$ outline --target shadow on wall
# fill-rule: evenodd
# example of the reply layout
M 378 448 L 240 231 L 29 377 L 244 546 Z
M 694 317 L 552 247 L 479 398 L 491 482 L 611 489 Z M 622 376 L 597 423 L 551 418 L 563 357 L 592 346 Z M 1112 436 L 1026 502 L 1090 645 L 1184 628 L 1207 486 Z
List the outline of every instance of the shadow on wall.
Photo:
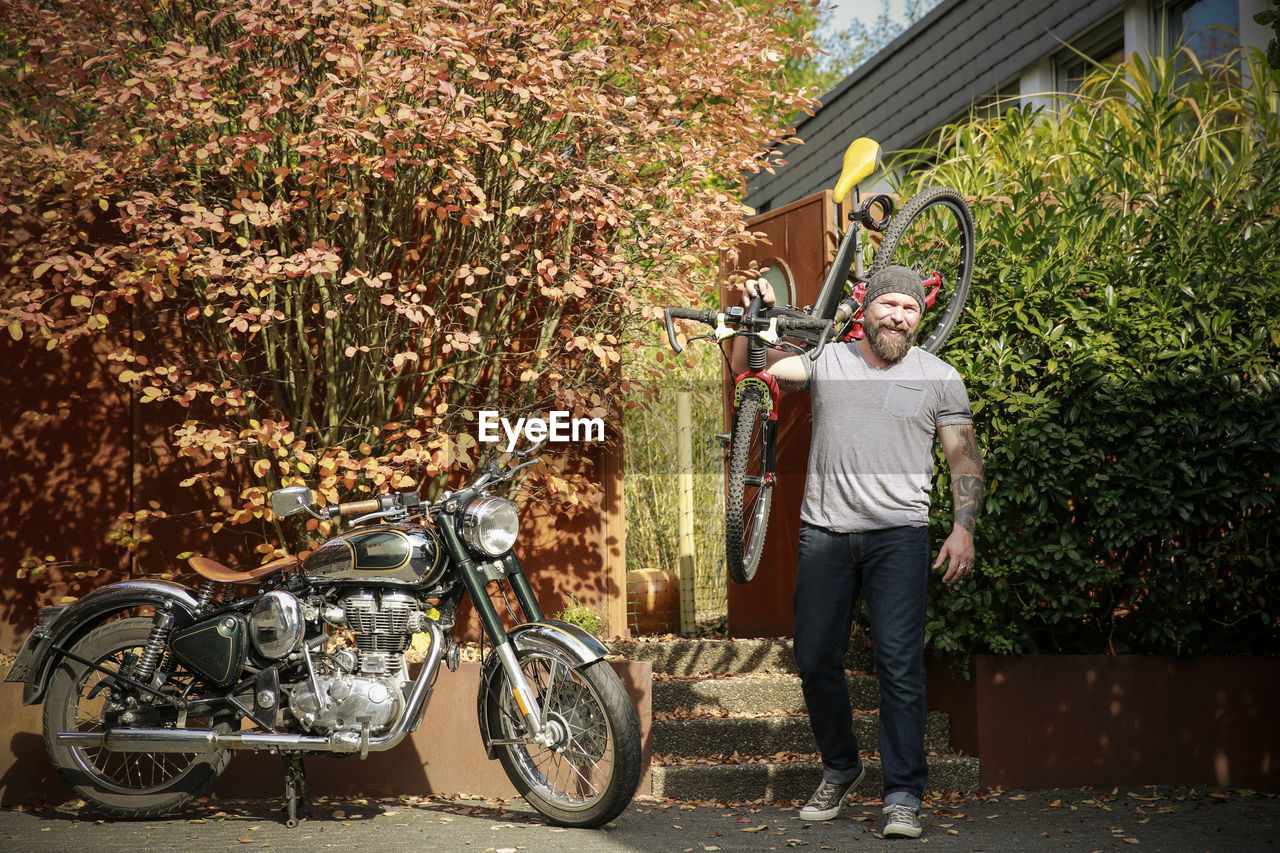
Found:
M 86 343 L 45 353 L 24 341 L 15 342 L 5 335 L 0 350 L 9 368 L 0 375 L 0 397 L 7 402 L 0 410 L 0 514 L 8 520 L 0 531 L 0 649 L 15 648 L 34 624 L 38 607 L 56 603 L 64 596 L 78 596 L 100 584 L 123 579 L 130 568 L 127 555 L 106 540 L 112 522 L 129 508 L 133 495 L 132 453 L 133 415 L 126 390 L 106 371 L 104 360 Z M 18 577 L 22 562 L 32 560 L 46 567 L 34 574 Z
M 175 458 L 166 441 L 165 425 L 192 415 L 174 406 L 136 404 L 108 369 L 104 344 L 88 342 L 48 352 L 5 336 L 0 351 L 11 368 L 0 377 L 0 397 L 9 402 L 0 413 L 0 514 L 10 521 L 0 532 L 0 650 L 16 649 L 35 624 L 38 609 L 127 578 L 172 573 L 179 582 L 195 585 L 196 579 L 177 555 L 191 550 L 231 565 L 258 562 L 249 528 L 225 528 L 215 536 L 209 529 L 210 512 L 217 504 L 213 495 L 177 484 L 191 473 L 188 462 Z M 559 445 L 541 455 L 566 454 L 570 471 L 578 465 L 597 486 L 569 508 L 531 504 L 525 509 L 518 551 L 541 605 L 549 616 L 561 609 L 566 593 L 604 613 L 609 595 L 626 593 L 610 590 L 608 560 L 621 558 L 623 544 L 605 519 L 617 497 L 606 486 L 608 445 Z M 120 514 L 155 504 L 170 516 L 151 525 L 155 540 L 143 544 L 132 557 L 107 538 Z M 467 606 L 456 633 L 465 640 L 478 638 L 478 621 Z M 33 575 L 23 564 L 33 562 L 43 567 Z

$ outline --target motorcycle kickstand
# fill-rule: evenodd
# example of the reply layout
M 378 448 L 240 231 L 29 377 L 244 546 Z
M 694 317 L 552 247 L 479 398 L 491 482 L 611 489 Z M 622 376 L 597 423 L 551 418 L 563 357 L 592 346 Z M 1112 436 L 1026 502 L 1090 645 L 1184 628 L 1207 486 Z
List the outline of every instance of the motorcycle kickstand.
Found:
M 286 809 L 287 813 L 286 826 L 294 829 L 299 823 L 297 815 L 299 801 L 301 801 L 306 819 L 313 819 L 312 806 L 306 783 L 304 762 L 301 756 L 291 754 L 282 756 L 284 763 Z

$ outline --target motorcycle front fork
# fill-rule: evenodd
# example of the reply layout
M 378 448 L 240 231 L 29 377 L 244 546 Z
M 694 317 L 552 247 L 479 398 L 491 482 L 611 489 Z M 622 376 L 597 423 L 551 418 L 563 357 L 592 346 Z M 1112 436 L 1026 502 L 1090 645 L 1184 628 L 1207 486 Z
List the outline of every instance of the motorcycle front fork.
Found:
M 556 734 L 543 724 L 540 706 L 535 692 L 530 686 L 523 672 L 511 643 L 507 641 L 494 648 L 508 679 L 515 701 L 521 712 L 532 739 L 545 748 L 551 748 L 557 740 Z
M 537 695 L 525 676 L 500 618 L 485 590 L 488 584 L 495 581 L 509 583 L 525 620 L 536 621 L 545 617 L 514 552 L 493 560 L 475 561 L 461 543 L 450 516 L 442 515 L 438 523 L 438 528 L 451 552 L 459 557 L 459 567 L 465 586 L 485 632 L 492 641 L 517 705 L 533 740 L 543 746 L 550 746 L 555 735 L 545 728 Z
M 518 660 L 515 649 L 495 617 L 490 636 L 495 641 L 495 649 L 512 691 L 513 697 L 523 717 L 532 740 L 549 749 L 556 739 L 556 735 L 545 726 L 537 693 L 529 683 Z M 497 580 L 504 580 L 509 583 L 525 619 L 535 621 L 543 618 L 543 613 L 515 555 L 510 553 L 490 566 L 490 570 Z M 485 609 L 493 613 L 491 604 Z M 484 600 L 489 603 L 487 594 Z M 491 627 L 486 622 L 486 629 Z

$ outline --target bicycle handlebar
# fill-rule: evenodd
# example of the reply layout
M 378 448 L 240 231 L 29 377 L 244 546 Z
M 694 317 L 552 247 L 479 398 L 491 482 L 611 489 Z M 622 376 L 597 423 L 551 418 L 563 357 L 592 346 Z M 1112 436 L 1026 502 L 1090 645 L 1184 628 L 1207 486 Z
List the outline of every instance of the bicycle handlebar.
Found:
M 717 323 L 717 315 L 715 311 L 691 309 L 676 307 L 666 307 L 664 311 L 665 325 L 670 345 L 675 353 L 682 353 L 682 348 L 677 341 L 673 324 L 673 319 L 682 319 L 695 320 L 714 327 Z
M 778 318 L 778 330 L 780 335 L 785 336 L 788 332 L 804 330 L 819 330 L 818 346 L 809 353 L 810 361 L 816 361 L 832 335 L 833 321 L 811 316 L 805 316 L 783 315 Z
M 821 331 L 817 347 L 809 357 L 815 361 L 831 335 L 833 321 L 807 315 L 801 312 L 769 306 L 760 309 L 758 315 L 749 308 L 742 314 L 719 313 L 714 311 L 672 307 L 664 308 L 664 321 L 670 345 L 676 354 L 683 351 L 676 338 L 673 320 L 678 319 L 693 320 L 715 328 L 723 315 L 727 323 L 741 327 L 754 326 L 764 327 L 776 320 L 777 333 L 784 337 L 790 332 L 809 330 Z M 758 308 L 759 297 L 752 301 L 752 308 Z

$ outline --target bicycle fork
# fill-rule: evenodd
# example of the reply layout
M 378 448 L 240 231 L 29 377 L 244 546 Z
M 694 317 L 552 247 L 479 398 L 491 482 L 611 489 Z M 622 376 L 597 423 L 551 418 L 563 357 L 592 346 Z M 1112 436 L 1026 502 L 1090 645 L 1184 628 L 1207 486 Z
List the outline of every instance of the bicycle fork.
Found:
M 780 390 L 775 378 L 760 366 L 759 370 L 752 369 L 757 352 L 762 363 L 766 358 L 763 349 L 753 349 L 749 356 L 749 366 L 747 371 L 735 378 L 733 406 L 735 420 L 744 394 L 753 387 L 761 389 L 769 401 L 767 415 L 762 421 L 762 433 L 763 457 L 759 476 L 748 475 L 744 480 L 745 485 L 755 488 L 776 485 L 777 424 Z M 718 437 L 728 446 L 732 432 Z

